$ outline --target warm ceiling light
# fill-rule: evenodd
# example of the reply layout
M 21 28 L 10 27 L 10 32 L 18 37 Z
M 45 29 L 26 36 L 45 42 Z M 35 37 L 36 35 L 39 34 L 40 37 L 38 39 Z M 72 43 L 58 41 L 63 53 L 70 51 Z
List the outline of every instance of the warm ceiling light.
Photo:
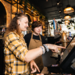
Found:
M 59 12 L 61 12 L 60 10 Z
M 70 21 L 69 20 L 65 20 L 65 23 L 69 23 Z
M 65 19 L 71 19 L 71 16 L 68 15 L 63 18 Z
M 68 25 L 70 23 L 65 23 L 65 25 Z
M 48 0 L 45 1 L 48 2 Z
M 69 20 L 65 20 L 65 25 L 68 25 L 70 21 Z
M 74 12 L 74 10 L 70 5 L 66 5 L 68 6 L 64 9 L 64 13 L 67 14 Z
M 59 5 L 59 3 L 56 4 Z
M 60 0 L 58 0 L 57 3 L 58 6 L 60 4 Z

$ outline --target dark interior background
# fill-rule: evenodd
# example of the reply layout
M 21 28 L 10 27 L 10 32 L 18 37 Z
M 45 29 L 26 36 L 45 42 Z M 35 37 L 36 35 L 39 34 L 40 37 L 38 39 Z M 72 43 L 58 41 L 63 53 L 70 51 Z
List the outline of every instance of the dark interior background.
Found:
M 61 19 L 62 18 L 63 19 L 65 15 L 63 11 L 65 7 L 69 4 L 71 6 L 75 9 L 75 0 L 28 0 L 33 4 L 34 4 L 35 7 L 42 13 L 46 16 L 48 20 L 56 18 L 54 19 Z M 73 17 L 75 16 L 75 12 L 68 15 L 72 15 L 70 16 Z M 59 3 L 59 5 L 56 4 Z

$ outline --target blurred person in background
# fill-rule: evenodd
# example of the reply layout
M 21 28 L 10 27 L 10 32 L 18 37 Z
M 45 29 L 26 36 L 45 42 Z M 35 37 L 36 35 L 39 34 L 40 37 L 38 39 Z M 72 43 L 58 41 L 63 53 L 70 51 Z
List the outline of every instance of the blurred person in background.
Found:
M 5 29 L 3 26 L 2 31 L 2 37 L 4 37 Z

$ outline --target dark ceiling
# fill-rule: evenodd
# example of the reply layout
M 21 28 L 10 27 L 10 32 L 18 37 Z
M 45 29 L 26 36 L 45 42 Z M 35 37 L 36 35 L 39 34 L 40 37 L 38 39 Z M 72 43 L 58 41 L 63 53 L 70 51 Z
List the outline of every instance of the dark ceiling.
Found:
M 75 9 L 75 0 L 29 0 L 30 2 L 30 3 L 34 4 L 35 7 L 48 18 L 48 20 L 52 19 L 56 18 L 54 19 L 58 19 L 62 18 L 63 19 L 65 15 L 63 12 L 64 8 L 69 4 Z M 73 17 L 75 16 L 75 12 L 72 13 L 68 15 L 72 15 L 70 16 Z M 56 4 L 59 2 L 59 5 Z

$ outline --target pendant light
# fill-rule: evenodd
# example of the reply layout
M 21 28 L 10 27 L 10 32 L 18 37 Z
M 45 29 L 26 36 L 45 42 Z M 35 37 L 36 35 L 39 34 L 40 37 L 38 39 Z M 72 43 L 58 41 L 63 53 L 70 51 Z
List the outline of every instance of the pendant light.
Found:
M 69 0 L 68 0 L 68 4 L 64 10 L 64 13 L 67 14 L 74 12 L 74 10 L 69 4 Z
M 71 22 L 69 20 L 65 20 L 65 25 L 67 25 Z
M 65 23 L 69 23 L 70 21 L 69 20 L 65 20 Z
M 64 18 L 66 20 L 71 19 L 71 16 L 67 14 Z
M 45 1 L 48 2 L 48 0 Z
M 65 25 L 68 25 L 70 23 L 65 23 Z

